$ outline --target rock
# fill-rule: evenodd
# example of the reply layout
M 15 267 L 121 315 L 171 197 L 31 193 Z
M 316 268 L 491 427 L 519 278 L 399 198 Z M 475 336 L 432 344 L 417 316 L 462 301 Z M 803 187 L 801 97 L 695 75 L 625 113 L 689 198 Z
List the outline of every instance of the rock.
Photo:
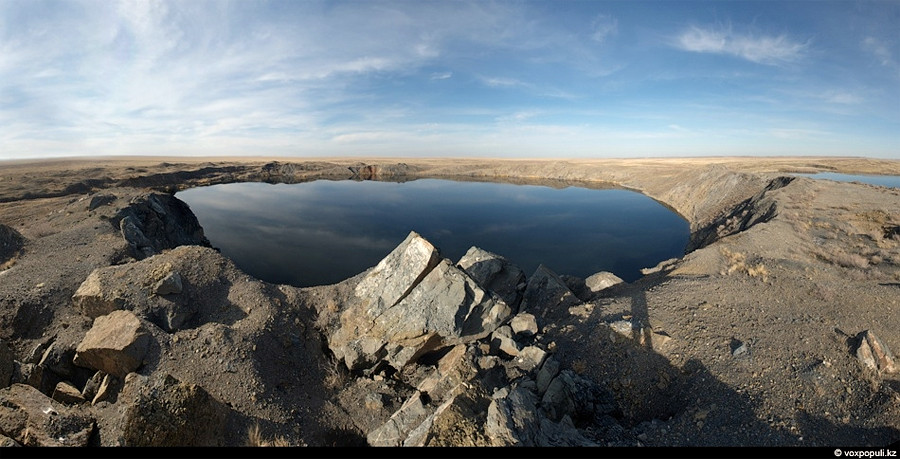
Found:
M 78 404 L 83 403 L 86 401 L 79 390 L 69 383 L 64 381 L 58 383 L 55 388 L 52 395 L 52 399 L 62 403 L 71 404 Z
M 357 286 L 355 290 L 356 296 L 370 301 L 366 308 L 370 316 L 376 317 L 386 309 L 395 305 L 407 295 L 438 263 L 441 259 L 438 250 L 429 242 L 414 232 L 410 232 L 406 239 L 374 267 Z
M 640 270 L 643 275 L 648 275 L 657 273 L 668 270 L 674 267 L 680 259 L 678 258 L 671 258 L 658 263 L 655 267 L 645 268 Z
M 155 447 L 160 446 L 224 446 L 226 433 L 225 427 L 229 411 L 227 407 L 215 399 L 203 388 L 194 384 L 186 384 L 167 374 L 157 374 L 148 378 L 132 373 L 126 380 L 120 400 L 126 399 L 125 410 L 121 421 L 122 429 L 122 445 L 127 446 Z
M 635 328 L 634 324 L 630 321 L 626 320 L 619 320 L 608 324 L 611 330 L 620 336 L 629 340 L 635 338 Z
M 743 358 L 749 356 L 749 351 L 750 351 L 748 343 L 736 339 L 732 339 L 730 344 L 731 352 L 732 356 L 736 358 Z
M 471 247 L 459 261 L 457 265 L 473 278 L 478 285 L 495 293 L 502 298 L 505 303 L 515 310 L 517 309 L 523 293 L 521 285 L 525 283 L 526 278 L 523 271 L 503 257 L 476 247 Z
M 65 446 L 82 447 L 87 446 L 95 427 L 94 419 L 81 414 L 51 399 L 33 387 L 21 384 L 14 384 L 8 388 L 0 389 L 0 432 L 24 446 Z
M 81 393 L 82 397 L 86 400 L 93 400 L 97 393 L 104 379 L 105 373 L 101 371 L 96 371 L 92 377 L 88 379 Z
M 518 356 L 515 360 L 516 366 L 526 371 L 531 371 L 540 366 L 547 355 L 547 352 L 539 347 L 535 346 L 527 346 L 521 350 Z
M 531 313 L 541 320 L 545 321 L 555 317 L 560 318 L 567 314 L 569 307 L 582 303 L 569 289 L 559 276 L 543 265 L 540 265 L 529 279 L 522 300 L 520 311 Z
M 153 294 L 162 296 L 165 295 L 182 293 L 182 280 L 180 274 L 176 272 L 171 272 L 155 284 L 152 289 Z
M 521 312 L 513 317 L 510 322 L 511 329 L 515 336 L 531 337 L 539 333 L 539 328 L 535 317 L 533 314 Z
M 405 446 L 472 447 L 483 446 L 491 446 L 484 433 L 484 422 L 487 408 L 490 401 L 477 384 L 468 387 L 459 385 L 451 392 L 449 398 L 435 409 L 434 413 L 429 416 L 420 426 L 413 430 L 403 444 Z
M 502 352 L 506 356 L 511 358 L 519 355 L 519 346 L 512 337 L 512 330 L 507 324 L 494 331 L 491 335 L 491 353 L 496 355 L 498 352 Z
M 109 204 L 113 202 L 117 199 L 115 195 L 107 194 L 97 194 L 92 197 L 88 207 L 88 210 L 92 211 L 102 206 Z
M 427 352 L 480 339 L 491 333 L 511 315 L 511 308 L 494 294 L 479 287 L 473 279 L 446 259 L 439 259 L 437 249 L 414 232 L 361 280 L 354 290 L 356 299 L 340 313 L 340 323 L 329 337 L 329 348 L 352 370 L 370 369 L 382 360 L 398 370 Z
M 104 374 L 102 380 L 96 390 L 96 392 L 90 404 L 95 405 L 101 402 L 109 400 L 114 390 L 118 389 L 120 381 L 115 377 L 108 374 Z M 97 372 L 101 374 L 103 372 Z
M 551 357 L 546 359 L 537 374 L 536 381 L 536 387 L 538 395 L 543 396 L 552 381 L 557 375 L 559 373 L 560 367 L 559 362 Z
M 575 412 L 575 406 L 572 394 L 575 384 L 572 377 L 572 373 L 568 371 L 562 371 L 552 380 L 543 396 L 541 400 L 541 405 L 546 411 L 549 417 L 555 421 L 560 421 L 565 415 L 572 416 Z
M 859 344 L 856 351 L 856 356 L 865 367 L 883 373 L 896 373 L 898 369 L 894 361 L 893 355 L 888 347 L 870 330 L 865 330 L 857 335 L 856 339 Z
M 110 284 L 109 277 L 103 275 L 104 271 L 99 269 L 93 271 L 79 287 L 76 291 L 72 298 L 74 304 L 87 316 L 91 318 L 96 318 L 100 316 L 109 314 L 116 310 L 122 309 L 125 304 L 122 291 Z
M 210 322 L 230 324 L 244 317 L 252 307 L 273 301 L 273 296 L 266 285 L 238 270 L 234 264 L 213 249 L 195 246 L 182 246 L 137 262 L 95 269 L 82 284 L 72 300 L 88 316 L 94 318 L 118 310 L 127 310 L 169 332 L 195 327 Z
M 623 280 L 614 274 L 609 272 L 602 271 L 592 275 L 585 279 L 585 286 L 592 294 L 596 294 L 605 289 L 624 282 Z
M 0 338 L 0 388 L 4 388 L 10 386 L 15 367 L 14 356 L 6 341 Z
M 211 246 L 196 218 L 187 205 L 172 195 L 155 193 L 151 193 L 133 198 L 129 205 L 120 211 L 109 221 L 118 229 L 129 246 L 131 255 L 138 260 L 160 253 L 164 250 L 184 245 L 198 245 L 207 247 Z
M 537 397 L 533 391 L 522 385 L 515 385 L 508 389 L 502 390 L 495 394 L 487 412 L 484 430 L 491 444 L 495 446 L 512 446 L 539 447 L 562 446 L 598 446 L 576 429 L 569 416 L 564 416 L 558 423 L 544 416 L 538 406 Z
M 149 334 L 136 316 L 128 311 L 115 311 L 107 315 L 98 317 L 84 339 L 77 347 L 74 361 L 76 365 L 102 371 L 116 376 L 123 377 L 128 373 L 137 369 L 142 363 L 149 346 L 151 338 Z
M 466 345 L 456 345 L 439 360 L 434 370 L 417 385 L 418 390 L 429 397 L 433 401 L 439 401 L 444 400 L 447 394 L 454 388 L 476 377 L 478 372 Z
M 422 400 L 422 393 L 416 392 L 392 415 L 386 423 L 367 434 L 367 441 L 370 446 L 401 446 L 411 432 L 422 424 L 430 414 Z

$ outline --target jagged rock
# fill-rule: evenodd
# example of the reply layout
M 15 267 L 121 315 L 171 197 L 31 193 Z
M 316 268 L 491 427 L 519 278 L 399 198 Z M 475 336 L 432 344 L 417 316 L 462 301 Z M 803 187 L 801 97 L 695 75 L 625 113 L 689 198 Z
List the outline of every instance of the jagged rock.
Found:
M 543 396 L 550 384 L 559 372 L 560 368 L 559 362 L 555 359 L 549 356 L 544 362 L 537 374 L 536 381 L 536 387 L 538 395 Z
M 526 279 L 524 272 L 517 266 L 511 263 L 502 256 L 472 246 L 459 261 L 457 265 L 473 278 L 480 287 L 492 291 L 502 298 L 510 307 L 516 310 L 521 299 Z
M 272 301 L 272 296 L 265 284 L 239 271 L 231 261 L 212 249 L 195 246 L 182 246 L 135 263 L 105 267 L 94 270 L 82 284 L 73 297 L 73 301 L 89 318 L 104 315 L 116 310 L 128 310 L 167 331 L 171 332 L 212 322 L 231 324 L 244 317 L 253 305 Z
M 643 268 L 640 270 L 643 275 L 648 275 L 657 273 L 668 270 L 674 267 L 680 260 L 679 258 L 671 258 L 658 263 L 655 267 Z
M 356 296 L 364 299 L 368 302 L 366 312 L 375 317 L 386 309 L 395 305 L 407 295 L 441 260 L 439 252 L 431 243 L 414 232 L 410 232 L 406 239 L 374 267 L 356 287 L 355 292 Z
M 898 371 L 892 354 L 889 348 L 870 330 L 866 330 L 857 335 L 858 345 L 856 352 L 856 356 L 863 364 L 867 368 L 883 373 L 893 373 Z
M 93 400 L 97 393 L 104 379 L 105 373 L 101 371 L 96 371 L 92 377 L 88 379 L 81 393 L 82 397 L 86 400 Z
M 203 388 L 194 384 L 186 384 L 167 374 L 157 374 L 148 378 L 135 374 L 130 374 L 126 380 L 120 400 L 124 399 L 128 401 L 121 421 L 122 429 L 121 443 L 125 446 L 223 446 L 225 442 L 225 430 L 228 413 L 228 408 L 213 397 Z
M 367 437 L 367 441 L 370 446 L 401 446 L 411 432 L 422 424 L 430 414 L 422 400 L 422 393 L 416 392 L 393 414 L 385 424 L 368 433 Z
M 139 260 L 182 245 L 192 245 L 211 246 L 196 218 L 187 205 L 172 195 L 155 193 L 135 197 L 128 206 L 117 213 L 110 221 L 118 229 L 129 246 L 132 256 Z
M 14 356 L 6 341 L 0 338 L 0 388 L 8 387 L 11 383 L 12 377 L 15 369 Z
M 623 280 L 614 274 L 609 272 L 602 271 L 592 275 L 585 279 L 585 286 L 593 295 L 605 289 L 624 282 Z
M 491 334 L 491 353 L 496 354 L 500 351 L 508 357 L 514 357 L 519 355 L 519 345 L 512 337 L 512 329 L 507 325 L 500 327 Z
M 526 371 L 531 371 L 540 366 L 543 362 L 547 355 L 546 351 L 537 346 L 527 346 L 520 351 L 515 361 L 516 366 Z
M 529 278 L 519 311 L 529 312 L 544 321 L 554 317 L 561 317 L 572 307 L 582 302 L 574 295 L 560 277 L 544 265 L 539 265 L 534 274 Z
M 86 401 L 79 390 L 68 382 L 61 381 L 56 386 L 52 395 L 52 399 L 62 403 L 73 404 L 78 404 L 83 403 Z
M 484 433 L 484 424 L 487 410 L 490 400 L 480 389 L 477 383 L 468 387 L 461 385 L 456 386 L 447 400 L 439 406 L 435 410 L 420 426 L 413 430 L 403 444 L 405 446 L 471 447 L 484 446 L 491 446 Z
M 454 388 L 474 378 L 478 372 L 469 353 L 467 345 L 456 345 L 439 360 L 434 370 L 417 385 L 417 389 L 421 392 L 428 395 L 430 399 L 440 401 Z
M 574 414 L 575 410 L 575 406 L 572 393 L 575 385 L 570 371 L 562 371 L 553 379 L 547 388 L 541 400 L 541 405 L 546 411 L 551 419 L 558 421 L 562 419 L 566 415 L 570 416 Z
M 493 446 L 523 446 L 530 447 L 569 446 L 598 446 L 586 437 L 573 425 L 570 416 L 564 416 L 559 422 L 555 422 L 543 415 L 533 388 L 523 384 L 515 384 L 511 387 L 502 389 L 495 394 L 488 409 L 484 430 Z
M 120 381 L 115 377 L 108 374 L 104 374 L 101 382 L 97 388 L 96 393 L 91 402 L 92 405 L 108 400 L 113 392 L 118 388 Z
M 103 275 L 105 271 L 98 269 L 93 271 L 79 287 L 76 291 L 72 298 L 73 302 L 82 312 L 86 316 L 93 318 L 108 314 L 123 307 L 125 303 L 123 296 L 123 292 L 111 285 L 112 281 L 111 277 Z
M 521 312 L 513 317 L 510 322 L 511 329 L 515 336 L 531 337 L 539 333 L 539 328 L 536 319 L 533 314 Z
M 97 194 L 92 197 L 88 207 L 88 210 L 92 211 L 102 206 L 109 204 L 113 202 L 117 199 L 115 195 L 107 194 Z
M 0 389 L 0 431 L 22 445 L 27 446 L 69 446 L 82 447 L 87 445 L 95 425 L 93 418 L 82 415 L 53 400 L 31 386 L 20 384 L 14 384 L 8 388 Z
M 150 343 L 151 337 L 138 318 L 132 313 L 128 311 L 115 311 L 107 315 L 98 317 L 84 339 L 77 347 L 74 361 L 76 365 L 101 371 L 122 377 L 141 366 Z
M 462 270 L 456 267 L 448 259 L 439 259 L 437 250 L 428 242 L 412 231 L 403 242 L 362 279 L 355 289 L 357 302 L 341 312 L 339 327 L 329 336 L 329 347 L 352 371 L 368 368 L 383 360 L 398 370 L 427 352 L 484 338 L 510 317 L 511 309 L 499 297 L 482 289 Z
M 161 295 L 177 294 L 182 293 L 183 286 L 180 274 L 176 272 L 171 272 L 154 284 L 152 291 L 153 294 L 163 296 Z

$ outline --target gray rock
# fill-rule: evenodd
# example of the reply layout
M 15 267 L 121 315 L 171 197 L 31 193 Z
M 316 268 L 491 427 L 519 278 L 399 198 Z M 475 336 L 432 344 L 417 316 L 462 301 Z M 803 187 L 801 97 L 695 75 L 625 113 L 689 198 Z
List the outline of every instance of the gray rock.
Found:
M 126 380 L 119 401 L 125 400 L 125 410 L 121 419 L 122 431 L 121 443 L 125 446 L 153 447 L 162 446 L 224 446 L 226 434 L 226 422 L 229 412 L 228 408 L 209 394 L 202 386 L 184 383 L 167 374 L 157 374 L 149 378 L 132 373 Z
M 437 249 L 414 232 L 361 280 L 354 290 L 356 300 L 340 313 L 340 323 L 328 337 L 329 348 L 352 370 L 369 369 L 382 360 L 399 370 L 425 353 L 448 346 L 470 342 L 485 337 L 510 317 L 511 309 L 500 298 L 478 286 L 473 279 L 446 259 L 439 259 Z
M 525 283 L 526 278 L 523 271 L 503 257 L 476 247 L 471 247 L 459 261 L 457 265 L 473 278 L 479 286 L 495 293 L 503 299 L 513 310 L 517 309 L 523 293 L 521 286 Z
M 575 406 L 572 394 L 575 387 L 571 372 L 567 371 L 562 371 L 551 382 L 545 392 L 541 400 L 541 405 L 546 411 L 549 417 L 555 421 L 560 421 L 565 415 L 572 416 L 575 412 Z
M 529 279 L 522 300 L 520 311 L 531 313 L 542 321 L 540 325 L 554 318 L 561 318 L 568 314 L 568 308 L 582 303 L 570 290 L 563 280 L 556 274 L 544 265 L 540 265 Z
M 539 329 L 535 316 L 529 313 L 521 312 L 511 319 L 510 324 L 513 333 L 516 336 L 530 337 L 538 334 L 540 330 Z
M 596 294 L 601 291 L 624 282 L 622 279 L 610 272 L 601 271 L 592 275 L 585 279 L 585 286 L 592 294 Z
M 856 352 L 856 356 L 865 367 L 883 373 L 894 373 L 898 371 L 893 355 L 889 348 L 870 330 L 865 330 L 857 335 L 858 345 Z
M 569 416 L 563 416 L 559 422 L 555 422 L 542 414 L 542 410 L 538 409 L 537 396 L 533 391 L 521 385 L 517 385 L 510 390 L 497 392 L 488 408 L 484 429 L 492 445 L 499 446 L 547 447 L 554 446 L 598 446 L 576 429 Z
M 491 353 L 497 355 L 498 352 L 508 357 L 515 357 L 519 355 L 519 345 L 512 337 L 512 329 L 507 325 L 500 327 L 491 334 Z
M 559 363 L 556 359 L 549 357 L 544 362 L 537 374 L 536 381 L 537 391 L 538 395 L 543 396 L 552 381 L 557 375 L 559 373 L 560 367 Z
M 527 346 L 521 350 L 515 361 L 516 366 L 526 371 L 531 371 L 536 368 L 540 367 L 547 355 L 546 351 L 537 346 Z
M 97 371 L 86 383 L 81 393 L 82 397 L 86 400 L 93 400 L 97 393 L 104 379 L 105 373 L 101 371 Z
M 92 197 L 88 207 L 88 210 L 92 211 L 100 207 L 111 203 L 116 200 L 116 196 L 109 194 L 97 194 Z
M 21 447 L 22 445 L 11 438 L 6 436 L 7 435 L 0 434 L 0 448 L 15 447 Z
M 92 406 L 101 402 L 109 400 L 114 391 L 118 390 L 120 383 L 119 379 L 111 375 L 98 372 L 103 375 L 102 379 L 91 402 Z
M 412 431 L 421 425 L 431 413 L 426 407 L 422 400 L 422 393 L 416 392 L 390 417 L 386 423 L 367 434 L 367 441 L 370 446 L 398 446 L 402 445 Z
M 151 337 L 139 320 L 134 314 L 128 311 L 115 311 L 110 314 L 98 317 L 84 339 L 77 347 L 74 361 L 76 365 L 102 371 L 121 377 L 141 366 L 150 343 Z
M 171 272 L 153 285 L 152 292 L 153 294 L 162 296 L 164 295 L 177 294 L 182 293 L 183 286 L 182 283 L 182 279 L 179 273 L 175 272 Z
M 110 221 L 121 233 L 124 240 L 128 243 L 132 256 L 139 260 L 182 245 L 198 245 L 210 248 L 210 244 L 196 218 L 187 205 L 172 195 L 155 193 L 150 193 L 132 199 L 129 206 L 119 211 Z
M 53 400 L 31 386 L 20 384 L 14 384 L 8 388 L 0 389 L 0 431 L 16 442 L 24 446 L 64 446 L 83 447 L 87 445 L 95 427 L 94 419 L 84 415 Z

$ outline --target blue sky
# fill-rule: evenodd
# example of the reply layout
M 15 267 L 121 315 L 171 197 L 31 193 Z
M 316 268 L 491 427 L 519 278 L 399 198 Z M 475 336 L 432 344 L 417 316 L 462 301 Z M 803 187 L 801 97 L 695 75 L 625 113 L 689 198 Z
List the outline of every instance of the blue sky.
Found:
M 702 2 L 656 1 L 399 1 L 90 1 L 0 0 L 0 158 L 127 154 L 150 155 L 613 157 L 726 155 L 843 155 L 900 158 L 900 1 Z

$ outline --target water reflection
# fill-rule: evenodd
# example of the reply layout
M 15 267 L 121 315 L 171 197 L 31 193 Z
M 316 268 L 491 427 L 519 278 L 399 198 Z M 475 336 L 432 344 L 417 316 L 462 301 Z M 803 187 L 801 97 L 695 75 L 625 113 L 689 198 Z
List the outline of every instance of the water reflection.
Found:
M 178 197 L 188 203 L 197 216 L 209 240 L 244 271 L 266 281 L 301 286 L 329 284 L 343 280 L 373 266 L 414 230 L 439 247 L 444 256 L 456 261 L 473 245 L 505 256 L 530 275 L 541 262 L 558 273 L 584 277 L 599 271 L 612 271 L 627 281 L 638 279 L 640 269 L 682 254 L 690 233 L 687 222 L 657 202 L 639 193 L 620 189 L 594 190 L 573 187 L 560 189 L 539 186 L 424 179 L 401 183 L 368 181 L 320 181 L 298 184 L 235 183 L 180 191 Z

